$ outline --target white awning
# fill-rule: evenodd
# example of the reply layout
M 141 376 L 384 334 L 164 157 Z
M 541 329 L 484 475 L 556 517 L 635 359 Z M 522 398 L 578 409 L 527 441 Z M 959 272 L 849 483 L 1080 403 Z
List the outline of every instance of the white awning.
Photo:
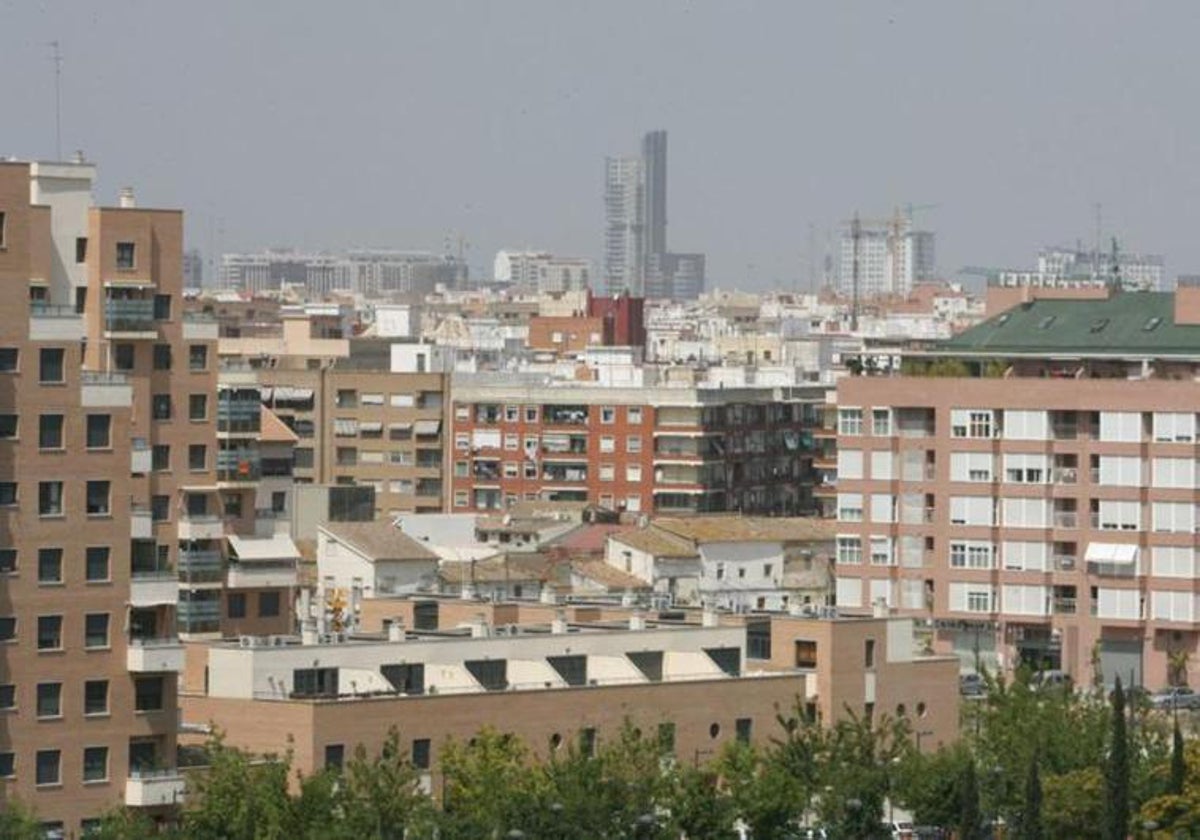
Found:
M 334 418 L 334 430 L 335 436 L 354 436 L 358 434 L 358 421 L 351 419 Z
M 1116 544 L 1092 542 L 1088 545 L 1085 555 L 1086 562 L 1130 565 L 1136 563 L 1138 552 L 1138 546 L 1129 544 Z
M 299 552 L 291 538 L 285 535 L 277 535 L 267 538 L 252 538 L 231 535 L 227 537 L 230 546 L 239 561 L 292 560 L 298 560 L 300 556 Z
M 260 388 L 260 397 L 263 402 L 269 402 L 273 399 L 274 390 L 271 386 L 264 386 Z
M 418 420 L 414 425 L 414 431 L 417 436 L 435 436 L 439 434 L 441 426 L 441 420 Z
M 364 421 L 359 424 L 359 431 L 363 433 L 381 433 L 383 428 L 383 423 L 378 421 Z
M 395 422 L 388 425 L 389 432 L 408 432 L 412 430 L 413 424 L 408 422 Z

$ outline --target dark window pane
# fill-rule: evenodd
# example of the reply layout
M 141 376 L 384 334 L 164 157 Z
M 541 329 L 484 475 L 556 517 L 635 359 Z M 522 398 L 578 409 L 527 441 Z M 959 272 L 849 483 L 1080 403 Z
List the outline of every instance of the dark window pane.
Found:
M 106 547 L 87 547 L 86 552 L 86 580 L 91 581 L 104 581 L 109 579 L 109 564 L 110 548 Z
M 63 552 L 61 548 L 43 548 L 38 550 L 38 583 L 62 583 L 62 558 Z
M 280 613 L 280 594 L 277 592 L 261 592 L 258 599 L 259 607 L 259 617 L 277 617 Z
M 63 382 L 65 373 L 64 362 L 65 351 L 61 348 L 41 348 L 40 354 L 39 381 L 46 383 L 58 383 Z
M 39 650 L 55 650 L 61 648 L 61 636 L 62 616 L 38 616 L 38 632 L 37 645 Z
M 109 627 L 109 614 L 88 614 L 85 618 L 85 648 L 108 647 Z
M 84 710 L 85 714 L 104 714 L 108 712 L 108 696 L 109 684 L 107 680 L 92 680 L 85 682 L 85 693 Z
M 230 619 L 240 619 L 245 617 L 246 613 L 246 597 L 244 593 L 231 593 L 227 594 L 227 614 Z
M 36 713 L 38 717 L 59 717 L 62 712 L 61 707 L 62 685 L 58 683 L 39 683 L 36 688 Z
M 41 750 L 36 753 L 36 784 L 41 785 L 57 784 L 61 781 L 60 770 L 61 753 L 57 750 Z
M 87 419 L 87 440 L 86 444 L 88 448 L 107 448 L 111 446 L 111 415 L 105 414 L 88 414 Z
M 110 513 L 110 481 L 88 481 L 86 487 L 86 512 L 90 515 L 106 515 Z

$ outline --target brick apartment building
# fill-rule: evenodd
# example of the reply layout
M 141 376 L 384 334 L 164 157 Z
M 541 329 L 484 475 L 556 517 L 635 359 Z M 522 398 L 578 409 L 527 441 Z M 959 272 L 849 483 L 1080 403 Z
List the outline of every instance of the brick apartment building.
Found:
M 746 513 L 791 514 L 811 509 L 811 439 L 806 436 L 817 420 L 817 408 L 823 398 L 820 389 L 651 387 L 643 389 L 562 384 L 546 385 L 522 381 L 484 381 L 483 377 L 455 377 L 453 390 L 450 510 L 506 508 L 518 501 L 535 499 L 584 502 L 615 510 L 661 513 L 692 513 L 739 510 Z
M 1028 664 L 1066 670 L 1081 684 L 1102 676 L 1156 687 L 1194 675 L 1200 618 L 1197 561 L 1197 413 L 1200 409 L 1200 288 L 1181 286 L 1176 293 L 1114 293 L 1075 299 L 1026 299 L 937 348 L 905 358 L 908 375 L 850 377 L 838 386 L 836 507 L 838 520 L 837 601 L 844 608 L 867 607 L 882 600 L 903 614 L 928 618 L 937 648 L 958 653 L 965 667 Z M 1171 667 L 1188 656 L 1185 670 Z
M 176 636 L 178 583 L 174 570 L 191 519 L 178 505 L 185 484 L 215 484 L 215 335 L 181 317 L 182 218 L 179 212 L 137 209 L 127 194 L 119 207 L 91 207 L 92 164 L 0 162 L 0 279 L 11 292 L 0 312 L 0 632 L 0 771 L 3 799 L 19 799 L 36 810 L 49 832 L 72 836 L 116 804 L 161 809 L 183 793 L 183 781 L 174 769 L 178 714 L 176 682 L 184 651 Z M 156 457 L 170 466 L 156 472 Z

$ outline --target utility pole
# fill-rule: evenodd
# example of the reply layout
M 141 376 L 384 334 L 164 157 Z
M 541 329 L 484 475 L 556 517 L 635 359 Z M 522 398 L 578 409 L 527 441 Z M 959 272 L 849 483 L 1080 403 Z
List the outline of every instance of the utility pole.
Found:
M 55 68 L 55 113 L 56 161 L 62 161 L 61 126 L 61 81 L 62 59 L 59 41 L 55 40 L 47 44 L 53 49 L 52 58 Z

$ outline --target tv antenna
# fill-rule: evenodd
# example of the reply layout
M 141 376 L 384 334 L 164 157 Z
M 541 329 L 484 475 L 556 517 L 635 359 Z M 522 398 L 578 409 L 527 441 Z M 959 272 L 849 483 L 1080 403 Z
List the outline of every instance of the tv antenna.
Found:
M 47 43 L 53 50 L 52 57 L 55 67 L 55 114 L 56 160 L 61 162 L 62 158 L 61 131 L 61 91 L 62 57 L 59 41 L 55 40 Z

